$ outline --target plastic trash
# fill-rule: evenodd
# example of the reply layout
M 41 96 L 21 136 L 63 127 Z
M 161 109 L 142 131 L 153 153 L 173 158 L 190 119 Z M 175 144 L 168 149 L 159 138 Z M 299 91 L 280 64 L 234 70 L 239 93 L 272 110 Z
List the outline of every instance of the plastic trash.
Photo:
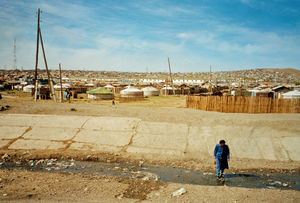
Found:
M 178 191 L 173 192 L 173 197 L 182 195 L 183 194 L 187 192 L 185 188 L 181 188 L 177 190 Z

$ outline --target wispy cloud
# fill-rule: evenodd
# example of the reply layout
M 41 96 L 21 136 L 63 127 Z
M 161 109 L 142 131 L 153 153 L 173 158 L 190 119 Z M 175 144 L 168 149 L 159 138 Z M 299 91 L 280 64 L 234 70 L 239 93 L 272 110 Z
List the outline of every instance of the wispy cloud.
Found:
M 246 25 L 248 21 L 253 21 L 255 25 L 261 23 L 252 19 L 235 19 L 217 3 L 206 1 L 191 4 L 179 1 L 160 1 L 156 0 L 142 1 L 133 0 L 127 1 L 96 1 L 91 2 L 79 0 L 49 1 L 12 1 L 2 0 L 0 4 L 2 9 L 0 15 L 0 67 L 11 67 L 12 62 L 13 38 L 17 36 L 17 55 L 19 67 L 34 68 L 35 39 L 36 35 L 36 11 L 39 6 L 43 12 L 41 25 L 50 67 L 56 68 L 58 63 L 62 62 L 65 67 L 76 68 L 89 68 L 129 70 L 136 70 L 143 71 L 146 66 L 153 71 L 162 71 L 167 69 L 166 57 L 171 57 L 175 71 L 197 71 L 206 70 L 209 64 L 222 67 L 233 67 L 237 68 L 261 66 L 269 67 L 274 66 L 292 66 L 299 68 L 300 61 L 299 57 L 300 33 L 289 21 L 291 29 L 287 30 L 276 27 L 276 29 L 251 26 Z M 253 0 L 240 0 L 239 4 L 254 5 L 258 2 Z M 295 20 L 295 24 L 300 22 Z

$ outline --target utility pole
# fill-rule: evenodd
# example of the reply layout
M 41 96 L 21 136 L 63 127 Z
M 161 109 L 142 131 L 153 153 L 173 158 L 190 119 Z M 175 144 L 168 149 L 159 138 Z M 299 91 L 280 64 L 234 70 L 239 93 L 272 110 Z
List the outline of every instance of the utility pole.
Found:
M 35 85 L 35 91 L 34 98 L 36 102 L 37 100 L 37 93 L 38 83 L 37 79 L 38 69 L 38 62 L 39 46 L 39 40 L 40 24 L 40 7 L 38 10 L 38 16 L 37 31 L 37 40 L 36 55 L 35 71 L 35 79 L 34 77 Z
M 173 91 L 173 95 L 175 95 L 175 89 L 174 88 L 172 76 L 170 63 L 169 56 L 168 59 L 169 71 L 171 83 Z
M 41 42 L 41 46 L 42 48 L 44 60 L 47 74 L 48 80 L 50 87 L 51 96 L 53 99 L 55 103 L 56 101 L 56 96 L 54 90 L 53 82 L 49 71 L 46 57 L 44 46 L 42 36 L 41 30 L 39 30 L 39 34 Z
M 17 69 L 17 65 L 16 52 L 16 38 L 14 38 L 14 55 L 13 68 L 15 71 Z
M 60 81 L 60 86 L 61 84 L 60 91 L 60 102 L 63 103 L 63 96 L 62 81 L 62 76 L 61 67 L 61 63 L 59 63 L 59 67 Z

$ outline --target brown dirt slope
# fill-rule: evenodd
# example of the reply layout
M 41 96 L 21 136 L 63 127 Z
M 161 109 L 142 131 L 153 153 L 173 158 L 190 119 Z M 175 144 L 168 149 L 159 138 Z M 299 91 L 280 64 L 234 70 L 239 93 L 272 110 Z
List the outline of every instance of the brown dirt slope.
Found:
M 300 79 L 300 70 L 299 70 L 292 68 L 280 68 L 276 69 L 264 69 L 268 71 L 272 71 L 283 72 L 289 74 L 295 74 L 298 79 Z

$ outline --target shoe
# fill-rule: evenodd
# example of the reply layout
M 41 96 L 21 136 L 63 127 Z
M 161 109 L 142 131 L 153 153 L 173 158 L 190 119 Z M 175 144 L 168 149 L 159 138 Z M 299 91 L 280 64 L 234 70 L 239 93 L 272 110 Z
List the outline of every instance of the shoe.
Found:
M 223 178 L 224 178 L 224 174 L 221 174 L 220 177 Z

